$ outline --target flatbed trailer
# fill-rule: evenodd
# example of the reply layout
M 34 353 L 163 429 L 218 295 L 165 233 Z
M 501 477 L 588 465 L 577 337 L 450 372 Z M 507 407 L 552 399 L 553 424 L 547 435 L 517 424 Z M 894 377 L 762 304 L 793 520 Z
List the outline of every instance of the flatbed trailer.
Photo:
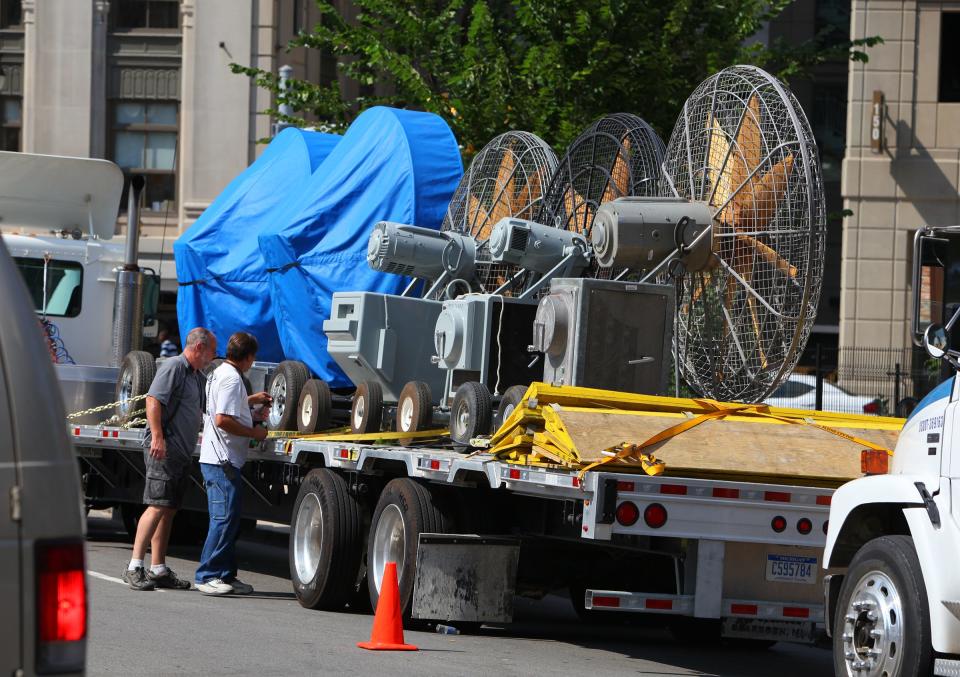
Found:
M 464 454 L 431 441 L 416 446 L 324 439 L 272 438 L 250 453 L 244 472 L 244 517 L 291 524 L 290 559 L 294 588 L 304 607 L 339 608 L 367 594 L 375 603 L 379 582 L 373 566 L 386 558 L 399 559 L 403 612 L 418 617 L 413 601 L 417 540 L 422 533 L 475 534 L 513 539 L 520 555 L 515 571 L 487 571 L 496 589 L 535 597 L 559 588 L 569 588 L 575 607 L 586 620 L 600 611 L 661 616 L 674 629 L 764 640 L 815 641 L 823 622 L 821 556 L 833 488 L 708 479 L 597 470 L 583 474 L 563 468 L 506 463 L 484 453 Z M 138 508 L 143 484 L 142 430 L 76 425 L 70 428 L 80 463 L 88 503 L 99 506 L 118 505 L 126 515 Z M 185 504 L 198 528 L 205 526 L 206 499 L 195 460 L 194 483 Z M 481 610 L 458 614 L 448 610 L 440 620 L 489 621 Z

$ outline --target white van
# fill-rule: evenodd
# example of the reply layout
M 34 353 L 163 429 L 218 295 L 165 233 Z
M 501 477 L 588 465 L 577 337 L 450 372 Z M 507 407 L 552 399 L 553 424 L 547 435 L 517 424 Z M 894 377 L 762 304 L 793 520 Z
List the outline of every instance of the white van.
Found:
M 57 380 L 27 289 L 5 245 L 0 241 L 0 401 L 0 629 L 0 675 L 81 674 L 85 667 L 88 604 L 85 568 L 85 524 L 77 465 L 66 429 L 64 408 Z

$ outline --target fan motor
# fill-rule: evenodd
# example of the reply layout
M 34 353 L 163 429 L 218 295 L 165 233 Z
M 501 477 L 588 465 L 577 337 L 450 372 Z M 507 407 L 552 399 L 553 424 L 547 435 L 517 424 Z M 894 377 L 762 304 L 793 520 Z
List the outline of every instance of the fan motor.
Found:
M 711 251 L 711 239 L 709 234 L 696 241 L 704 229 L 712 225 L 712 212 L 708 204 L 679 198 L 626 197 L 605 203 L 597 210 L 591 233 L 591 241 L 597 261 L 602 268 L 623 267 L 639 270 L 649 270 L 661 262 L 682 244 L 684 248 L 694 247 L 684 251 L 684 262 L 689 270 L 700 270 L 708 265 Z

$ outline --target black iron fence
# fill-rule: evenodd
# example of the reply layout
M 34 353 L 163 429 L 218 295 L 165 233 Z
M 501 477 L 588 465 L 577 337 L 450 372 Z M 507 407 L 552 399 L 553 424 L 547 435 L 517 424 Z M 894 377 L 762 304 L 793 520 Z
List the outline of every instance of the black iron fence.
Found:
M 941 362 L 927 356 L 923 350 L 914 348 L 894 349 L 863 347 L 828 347 L 818 345 L 810 347 L 792 376 L 781 384 L 771 397 L 772 403 L 785 406 L 851 413 L 865 413 L 878 415 L 907 416 L 921 399 L 950 373 L 943 372 Z

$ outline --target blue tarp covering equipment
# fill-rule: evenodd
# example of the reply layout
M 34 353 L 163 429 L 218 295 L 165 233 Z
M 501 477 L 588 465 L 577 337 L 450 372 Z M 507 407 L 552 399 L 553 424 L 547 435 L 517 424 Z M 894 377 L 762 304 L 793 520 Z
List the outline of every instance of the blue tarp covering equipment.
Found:
M 409 279 L 371 270 L 365 260 L 369 232 L 378 221 L 385 220 L 439 229 L 446 208 L 463 172 L 459 150 L 452 132 L 441 117 L 428 113 L 376 107 L 362 113 L 302 189 L 303 197 L 260 232 L 260 249 L 268 269 L 273 310 L 285 358 L 303 361 L 317 377 L 324 379 L 334 388 L 352 385 L 326 351 L 327 342 L 321 325 L 329 316 L 332 294 L 337 291 L 401 292 Z
M 257 235 L 293 202 L 300 200 L 307 180 L 340 141 L 341 136 L 287 128 L 274 139 L 255 162 L 234 179 L 197 220 L 173 245 L 179 286 L 177 302 L 178 318 L 182 342 L 191 328 L 204 325 L 217 335 L 220 353 L 224 354 L 227 340 L 234 331 L 248 331 L 257 337 L 260 345 L 258 359 L 278 362 L 284 358 L 271 306 L 266 267 L 260 253 Z
M 337 291 L 401 292 L 409 279 L 371 270 L 366 261 L 367 240 L 374 225 L 382 219 L 437 229 L 464 170 L 454 134 L 440 117 L 429 113 L 375 107 L 358 116 L 343 137 L 288 128 L 276 137 L 256 162 L 236 178 L 174 245 L 178 282 L 178 318 L 183 337 L 194 326 L 204 326 L 216 333 L 222 352 L 229 335 L 240 329 L 254 334 L 260 342 L 259 360 L 297 359 L 306 363 L 314 374 L 336 388 L 352 385 L 327 353 L 322 323 L 328 318 L 332 294 Z

